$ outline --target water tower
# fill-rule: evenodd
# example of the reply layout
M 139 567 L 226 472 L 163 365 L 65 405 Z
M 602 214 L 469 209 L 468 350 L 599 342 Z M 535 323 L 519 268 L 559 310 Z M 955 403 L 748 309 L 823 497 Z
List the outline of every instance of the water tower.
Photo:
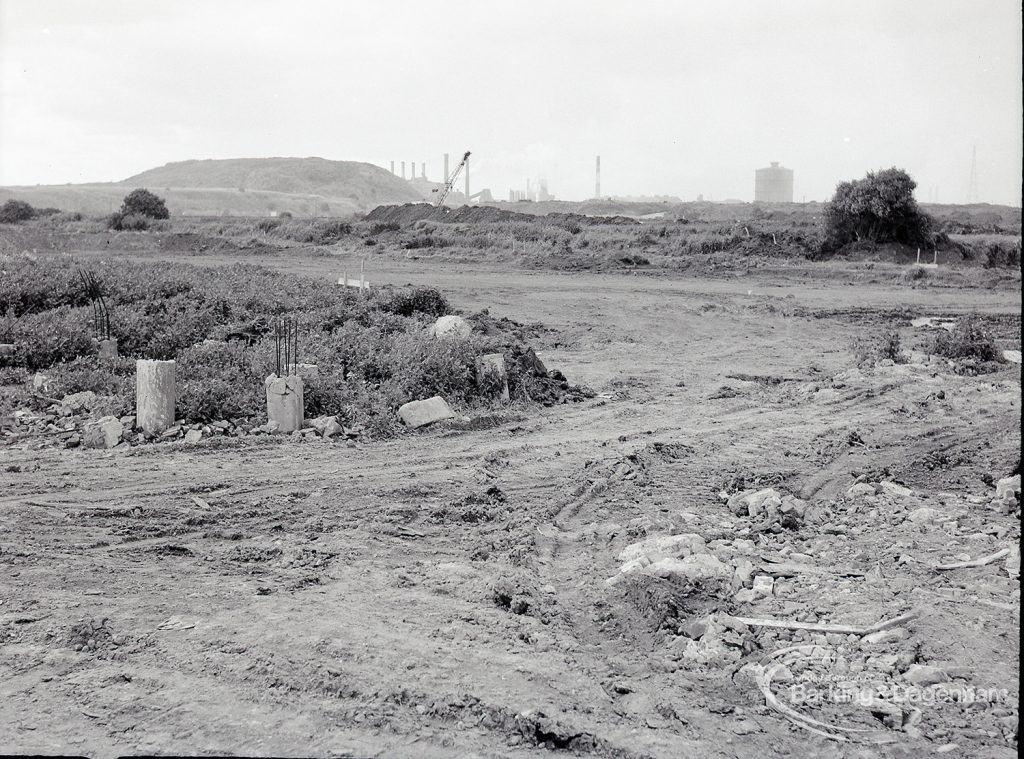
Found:
M 755 202 L 776 203 L 793 203 L 793 171 L 780 166 L 778 162 L 772 162 L 770 167 L 755 170 L 755 191 L 754 198 Z

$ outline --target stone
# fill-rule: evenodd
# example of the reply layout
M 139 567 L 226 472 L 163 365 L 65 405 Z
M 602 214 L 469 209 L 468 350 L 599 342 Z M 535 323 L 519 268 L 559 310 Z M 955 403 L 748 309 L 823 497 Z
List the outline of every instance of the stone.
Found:
M 1010 363 L 1021 364 L 1022 362 L 1022 352 L 1019 350 L 1004 350 L 1002 353 L 1003 358 Z
M 439 338 L 446 338 L 463 339 L 469 337 L 472 331 L 472 327 L 469 322 L 460 316 L 454 315 L 446 315 L 438 318 L 429 330 L 432 337 Z
M 265 380 L 268 416 L 269 420 L 277 423 L 277 430 L 283 433 L 290 433 L 302 429 L 304 412 L 303 389 L 303 382 L 301 378 L 295 375 L 279 377 L 275 374 L 271 374 Z
M 321 431 L 322 436 L 326 439 L 344 434 L 344 427 L 338 423 L 336 419 L 331 418 Z
M 16 350 L 16 345 L 12 343 L 0 343 L 0 356 L 4 356 L 6 357 L 14 355 Z
M 875 495 L 876 491 L 875 487 L 868 483 L 862 482 L 854 485 L 846 491 L 846 496 L 853 498 L 857 498 L 868 495 Z
M 477 379 L 477 387 L 482 389 L 489 385 L 498 390 L 498 394 L 502 403 L 508 403 L 510 399 L 507 374 L 503 353 L 481 355 L 476 361 Z
M 698 553 L 707 553 L 708 549 L 702 536 L 695 534 L 680 534 L 676 535 L 651 537 L 628 546 L 619 553 L 617 560 L 624 562 L 634 561 L 644 556 L 652 561 L 659 559 L 671 557 L 682 558 Z
M 910 497 L 913 492 L 911 489 L 889 481 L 883 481 L 879 483 L 879 488 L 882 494 L 900 498 Z
M 943 515 L 935 509 L 930 507 L 921 507 L 909 513 L 908 518 L 913 524 L 924 525 L 933 524 L 942 520 Z
M 93 408 L 97 400 L 96 394 L 92 391 L 82 391 L 82 392 L 66 395 L 61 402 L 61 406 L 70 410 L 74 413 Z
M 904 678 L 909 682 L 915 685 L 925 687 L 949 681 L 949 677 L 947 673 L 940 668 L 926 665 L 915 664 L 911 664 L 904 674 Z
M 325 428 L 332 423 L 337 424 L 337 417 L 332 415 L 330 416 L 323 416 L 308 420 L 304 423 L 318 432 L 322 434 Z
M 868 634 L 862 638 L 862 642 L 870 644 L 879 644 L 902 641 L 908 638 L 910 634 L 908 628 L 898 626 Z
M 999 501 L 1013 500 L 1015 498 L 1019 500 L 1021 489 L 1021 476 L 1018 474 L 1011 477 L 1003 478 L 998 481 L 996 485 L 996 500 Z
M 112 448 L 119 443 L 124 432 L 124 426 L 116 416 L 105 416 L 98 420 L 87 422 L 84 427 L 82 439 L 85 446 L 91 448 Z
M 454 418 L 455 414 L 445 400 L 439 396 L 435 396 L 428 399 L 410 402 L 402 405 L 398 410 L 399 416 L 406 425 L 411 428 L 416 428 L 428 425 L 442 420 Z
M 662 558 L 645 567 L 642 571 L 653 576 L 682 580 L 692 583 L 704 583 L 710 581 L 720 581 L 728 583 L 732 575 L 731 568 L 709 553 L 699 553 L 681 559 L 677 558 Z
M 766 597 L 771 597 L 773 594 L 774 579 L 772 577 L 764 575 L 754 577 L 752 589 L 756 595 Z
M 189 444 L 196 444 L 202 439 L 203 435 L 202 431 L 196 430 L 189 430 L 184 437 L 184 443 Z
M 38 392 L 47 393 L 50 391 L 51 382 L 51 378 L 47 375 L 37 372 L 33 377 L 32 385 L 34 390 Z
M 745 587 L 750 582 L 754 572 L 754 564 L 748 559 L 741 557 L 734 561 L 735 567 L 733 578 L 733 587 L 737 589 Z
M 150 434 L 161 434 L 175 423 L 174 413 L 176 398 L 176 365 L 174 360 L 167 361 L 139 359 L 136 363 L 136 414 L 138 427 Z

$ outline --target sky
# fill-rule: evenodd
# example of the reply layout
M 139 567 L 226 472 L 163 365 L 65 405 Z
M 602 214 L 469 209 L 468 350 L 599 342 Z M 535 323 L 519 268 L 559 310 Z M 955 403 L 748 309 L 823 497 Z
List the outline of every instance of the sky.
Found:
M 602 157 L 602 194 L 753 200 L 754 170 L 775 161 L 794 170 L 794 200 L 828 200 L 838 182 L 897 165 L 916 179 L 918 201 L 967 202 L 974 149 L 979 200 L 1020 206 L 1022 175 L 1022 24 L 1020 0 L 732 0 L 693 2 L 674 0 L 518 0 L 514 2 L 393 0 L 0 0 L 0 185 L 114 181 L 169 162 L 198 158 L 289 156 L 364 161 L 388 168 L 391 161 L 426 162 L 428 179 L 441 180 L 443 154 L 471 151 L 472 190 L 489 188 L 499 200 L 541 178 L 559 199 L 583 199 L 594 196 L 594 157 Z

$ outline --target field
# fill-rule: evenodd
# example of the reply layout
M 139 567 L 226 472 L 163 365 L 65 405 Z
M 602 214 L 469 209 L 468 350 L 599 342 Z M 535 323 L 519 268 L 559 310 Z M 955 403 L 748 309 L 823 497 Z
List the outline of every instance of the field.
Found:
M 295 230 L 241 220 L 177 220 L 147 232 L 110 233 L 95 221 L 42 220 L 1 229 L 3 266 L 57 262 L 102 272 L 118 266 L 188 264 L 216 276 L 239 262 L 328 284 L 363 267 L 372 288 L 437 288 L 453 309 L 519 324 L 513 331 L 573 384 L 593 391 L 546 405 L 520 398 L 505 406 L 467 398 L 456 410 L 468 417 L 411 432 L 383 425 L 348 442 L 266 435 L 121 445 L 109 450 L 56 447 L 45 434 L 0 438 L 0 745 L 17 753 L 488 757 L 581 755 L 606 757 L 915 756 L 1016 756 L 1019 706 L 1019 497 L 996 498 L 996 482 L 1020 471 L 1021 364 L 1002 360 L 1002 350 L 1021 350 L 1020 217 L 957 220 L 939 269 L 913 269 L 906 249 L 865 250 L 827 261 L 814 260 L 814 216 L 689 218 L 608 224 L 570 218 L 465 222 L 360 222 L 330 246 L 301 243 Z M 942 328 L 913 325 L 922 316 L 968 323 L 998 350 L 996 361 L 941 354 Z M 801 685 L 855 684 L 873 699 L 807 701 L 788 717 L 765 698 Z M 655 562 L 623 573 L 622 550 L 645 539 L 679 535 L 665 571 Z M 31 374 L 13 372 L 2 391 L 11 413 L 30 395 Z M 913 616 L 871 635 L 864 629 L 909 614 Z

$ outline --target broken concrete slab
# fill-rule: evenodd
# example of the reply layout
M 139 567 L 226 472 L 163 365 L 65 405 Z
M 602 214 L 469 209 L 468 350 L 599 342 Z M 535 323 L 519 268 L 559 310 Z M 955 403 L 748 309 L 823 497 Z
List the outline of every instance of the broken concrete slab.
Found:
M 461 339 L 469 337 L 472 331 L 472 327 L 468 321 L 457 315 L 446 315 L 438 318 L 430 329 L 431 336 L 438 338 L 448 338 Z
M 417 401 L 412 401 L 403 405 L 398 409 L 398 413 L 403 422 L 412 429 L 424 426 L 456 416 L 446 401 L 441 396 L 435 396 L 428 399 Z
M 125 428 L 118 418 L 113 416 L 106 416 L 97 420 L 88 422 L 84 425 L 82 439 L 85 446 L 91 448 L 102 448 L 107 449 L 115 447 L 121 440 Z

